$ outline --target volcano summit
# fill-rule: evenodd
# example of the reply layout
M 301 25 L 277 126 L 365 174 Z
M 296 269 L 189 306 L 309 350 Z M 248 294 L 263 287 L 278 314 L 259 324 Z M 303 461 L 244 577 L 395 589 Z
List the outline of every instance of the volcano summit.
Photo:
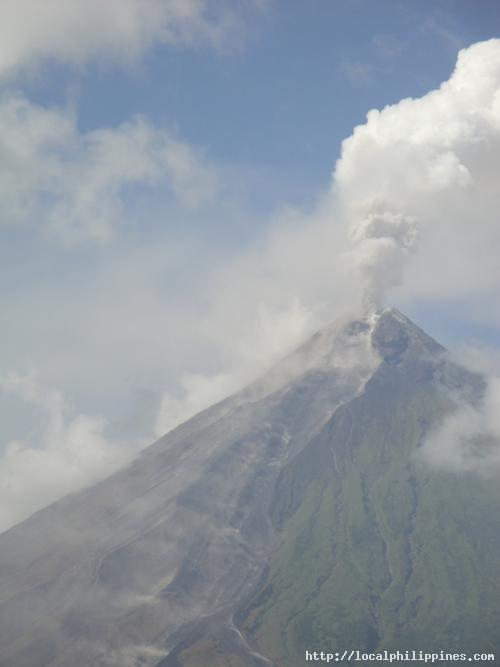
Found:
M 305 651 L 382 650 L 496 651 L 500 656 L 500 491 L 497 476 L 434 468 L 421 454 L 427 438 L 461 402 L 478 405 L 485 391 L 485 380 L 451 361 L 445 349 L 396 310 L 389 309 L 363 320 L 334 325 L 320 332 L 249 387 L 190 419 L 143 451 L 132 464 L 93 487 L 55 503 L 0 536 L 0 667 L 154 667 L 298 667 L 304 664 Z

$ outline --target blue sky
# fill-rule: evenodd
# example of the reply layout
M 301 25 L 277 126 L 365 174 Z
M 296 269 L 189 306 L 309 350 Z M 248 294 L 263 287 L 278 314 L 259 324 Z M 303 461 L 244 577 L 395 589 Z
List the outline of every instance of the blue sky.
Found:
M 156 45 L 131 68 L 98 62 L 78 72 L 60 65 L 46 66 L 43 73 L 31 86 L 31 99 L 46 104 L 64 104 L 70 99 L 77 107 L 79 128 L 85 131 L 106 125 L 115 126 L 137 113 L 146 114 L 155 123 L 173 130 L 182 138 L 202 147 L 211 159 L 220 163 L 273 172 L 277 188 L 261 194 L 262 184 L 257 177 L 255 197 L 267 207 L 286 201 L 306 201 L 327 185 L 343 139 L 349 135 L 356 124 L 363 123 L 367 110 L 396 102 L 405 97 L 417 97 L 438 86 L 452 71 L 458 50 L 474 42 L 497 36 L 500 24 L 500 7 L 496 1 L 422 1 L 316 0 L 312 2 L 293 1 L 265 3 L 261 10 L 243 11 L 245 3 L 233 3 L 242 9 L 245 24 L 239 36 L 219 50 L 202 44 L 193 49 Z
M 492 346 L 499 343 L 500 319 L 493 305 L 500 297 L 497 246 L 499 113 L 495 95 L 500 86 L 498 41 L 470 46 L 500 36 L 500 5 L 494 1 L 290 0 L 88 0 L 84 2 L 4 0 L 0 28 L 0 295 L 4 318 L 0 370 L 0 477 L 11 490 L 0 498 L 7 524 L 63 493 L 101 477 L 169 427 L 249 381 L 320 326 L 340 316 L 359 314 L 361 301 L 397 305 L 446 344 Z

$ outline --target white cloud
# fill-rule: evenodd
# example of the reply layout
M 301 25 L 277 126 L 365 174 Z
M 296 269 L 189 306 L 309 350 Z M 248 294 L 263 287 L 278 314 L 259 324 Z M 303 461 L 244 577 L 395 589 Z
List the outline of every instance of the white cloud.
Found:
M 175 396 L 170 391 L 163 395 L 156 420 L 155 433 L 159 437 L 200 411 L 234 393 L 266 371 L 271 361 L 280 359 L 303 341 L 306 334 L 311 332 L 314 320 L 311 314 L 296 299 L 288 308 L 281 310 L 269 310 L 262 304 L 258 307 L 255 319 L 249 322 L 250 327 L 236 342 L 232 341 L 235 349 L 226 371 L 210 374 L 186 373 L 179 379 L 182 391 L 180 396 Z M 225 344 L 232 345 L 228 339 Z
M 452 77 L 438 89 L 418 99 L 405 99 L 380 111 L 370 110 L 365 124 L 354 129 L 353 135 L 344 141 L 342 155 L 336 166 L 333 188 L 350 228 L 355 247 L 352 256 L 365 277 L 367 263 L 370 268 L 370 291 L 383 301 L 388 289 L 405 282 L 397 296 L 404 299 L 441 299 L 484 294 L 485 288 L 500 284 L 500 271 L 496 250 L 500 239 L 498 174 L 500 170 L 500 40 L 491 40 L 460 51 Z M 378 235 L 376 243 L 370 233 L 361 243 L 362 232 L 373 217 L 412 221 L 412 238 L 420 237 L 418 252 L 411 252 L 408 236 Z
M 498 474 L 500 470 L 500 377 L 489 376 L 484 397 L 476 404 L 458 400 L 452 413 L 426 438 L 421 451 L 422 458 L 434 468 L 458 472 L 472 472 L 484 475 Z
M 86 0 L 82 2 L 66 0 L 3 0 L 0 27 L 0 77 L 16 74 L 20 68 L 36 68 L 45 62 L 52 60 L 71 65 L 84 65 L 93 60 L 132 63 L 155 44 L 186 46 L 208 45 L 219 49 L 231 41 L 242 26 L 229 3 L 215 3 L 208 0 Z
M 48 109 L 32 104 L 21 95 L 5 97 L 0 103 L 0 222 L 6 224 L 35 222 L 70 242 L 88 238 L 98 241 L 108 241 L 124 216 L 123 195 L 127 186 L 136 185 L 155 186 L 171 192 L 189 209 L 210 201 L 217 189 L 217 177 L 214 169 L 188 145 L 177 140 L 164 130 L 155 129 L 146 119 L 138 117 L 115 128 L 96 129 L 83 134 L 78 130 L 75 116 L 65 109 Z
M 12 441 L 5 444 L 0 460 L 0 531 L 22 520 L 38 509 L 57 499 L 68 492 L 76 490 L 105 476 L 127 461 L 136 449 L 130 444 L 113 442 L 106 437 L 106 423 L 103 417 L 71 414 L 61 393 L 41 385 L 34 374 L 20 375 L 11 373 L 1 381 L 0 390 L 30 405 L 39 415 L 40 422 L 35 443 Z
M 479 395 L 471 396 L 470 390 L 452 392 L 450 398 L 454 405 L 451 412 L 427 436 L 420 451 L 421 459 L 429 465 L 440 470 L 462 473 L 469 472 L 484 475 L 497 475 L 500 471 L 500 349 L 477 342 L 475 343 L 460 343 L 452 348 L 451 357 L 454 362 L 474 374 L 485 385 Z

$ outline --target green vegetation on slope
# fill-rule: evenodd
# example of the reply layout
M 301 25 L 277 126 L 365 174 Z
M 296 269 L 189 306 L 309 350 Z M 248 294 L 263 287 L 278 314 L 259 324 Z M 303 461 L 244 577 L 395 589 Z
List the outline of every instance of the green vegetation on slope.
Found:
M 339 409 L 322 433 L 283 470 L 275 495 L 274 521 L 281 540 L 271 560 L 266 583 L 245 612 L 244 632 L 255 641 L 260 651 L 281 666 L 304 665 L 304 650 L 337 651 L 345 649 L 500 650 L 500 558 L 500 494 L 496 481 L 475 476 L 432 471 L 419 461 L 417 451 L 427 427 L 449 406 L 427 380 L 400 372 L 386 365 L 367 387 L 365 393 Z

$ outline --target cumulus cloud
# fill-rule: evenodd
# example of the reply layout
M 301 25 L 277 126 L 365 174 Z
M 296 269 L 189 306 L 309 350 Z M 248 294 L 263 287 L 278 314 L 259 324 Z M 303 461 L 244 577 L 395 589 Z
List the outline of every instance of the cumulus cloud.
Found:
M 3 0 L 2 5 L 2 20 L 0 24 L 0 77 L 10 76 L 25 68 L 32 68 L 51 60 L 71 65 L 84 65 L 92 61 L 108 61 L 131 63 L 155 44 L 165 44 L 179 46 L 195 46 L 201 44 L 219 49 L 233 42 L 235 31 L 240 39 L 241 22 L 228 3 L 215 3 L 210 0 L 87 0 L 83 3 L 66 0 Z
M 498 221 L 498 174 L 500 170 L 500 40 L 490 40 L 460 51 L 454 73 L 441 87 L 418 99 L 407 99 L 383 109 L 369 111 L 365 124 L 355 128 L 353 135 L 344 141 L 341 157 L 335 168 L 333 190 L 341 206 L 350 231 L 353 248 L 349 257 L 361 276 L 368 300 L 385 301 L 389 289 L 402 285 L 398 295 L 408 299 L 422 298 L 439 299 L 484 292 L 485 288 L 500 282 L 500 272 L 495 250 L 500 240 Z
M 128 460 L 137 447 L 138 443 L 117 443 L 106 437 L 106 421 L 100 416 L 72 414 L 61 392 L 42 386 L 35 374 L 23 375 L 11 373 L 0 382 L 0 391 L 8 394 L 27 404 L 38 415 L 39 423 L 32 442 L 15 440 L 5 443 L 0 458 L 0 532 L 28 516 L 34 511 L 50 503 L 68 492 L 76 490 L 107 475 Z
M 4 224 L 36 223 L 69 242 L 85 239 L 107 241 L 124 216 L 123 196 L 127 186 L 155 186 L 171 192 L 185 206 L 193 209 L 211 199 L 217 190 L 217 177 L 214 169 L 190 146 L 172 137 L 167 131 L 156 128 L 145 118 L 137 117 L 114 128 L 96 129 L 83 134 L 78 130 L 75 115 L 66 109 L 47 109 L 31 103 L 22 95 L 6 96 L 0 104 L 0 222 Z

